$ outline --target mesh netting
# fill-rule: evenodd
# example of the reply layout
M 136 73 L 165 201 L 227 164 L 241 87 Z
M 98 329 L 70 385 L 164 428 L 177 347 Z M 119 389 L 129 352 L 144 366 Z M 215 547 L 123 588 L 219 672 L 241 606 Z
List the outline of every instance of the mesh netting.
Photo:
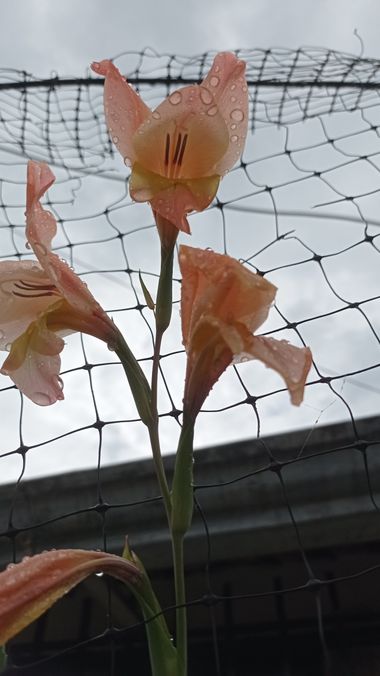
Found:
M 292 408 L 279 376 L 254 362 L 229 368 L 211 393 L 197 421 L 196 446 L 213 445 L 301 428 L 312 431 L 317 424 L 349 421 L 353 447 L 362 442 L 357 431 L 357 419 L 379 412 L 380 320 L 379 229 L 380 177 L 380 62 L 316 48 L 293 51 L 282 49 L 240 51 L 239 56 L 246 60 L 250 95 L 251 130 L 241 162 L 223 180 L 216 199 L 206 212 L 189 217 L 193 237 L 182 242 L 227 253 L 264 275 L 278 287 L 277 302 L 262 332 L 312 348 L 314 360 L 302 407 Z M 145 304 L 138 277 L 139 271 L 154 296 L 159 272 L 159 244 L 149 206 L 131 203 L 128 193 L 128 171 L 112 145 L 104 123 L 101 78 L 39 80 L 25 72 L 2 70 L 0 86 L 0 258 L 31 257 L 25 246 L 24 222 L 26 158 L 48 161 L 58 179 L 50 190 L 47 204 L 57 218 L 59 229 L 54 249 L 74 267 L 125 334 L 130 346 L 148 375 L 151 366 L 153 317 Z M 148 441 L 115 354 L 90 337 L 75 335 L 68 338 L 62 361 L 65 401 L 51 408 L 38 408 L 22 397 L 7 378 L 0 377 L 0 398 L 2 410 L 1 481 L 19 484 L 27 478 L 82 467 L 94 467 L 149 456 Z M 152 109 L 174 88 L 201 80 L 214 60 L 211 53 L 190 58 L 145 52 L 121 54 L 115 62 Z M 174 285 L 174 320 L 162 346 L 160 400 L 162 446 L 166 454 L 174 450 L 179 432 L 185 358 L 181 343 L 178 304 L 180 286 L 177 266 Z M 17 548 L 17 527 L 10 518 L 3 535 L 10 537 L 16 559 L 24 552 Z M 287 498 L 281 463 L 275 468 L 298 538 L 297 523 Z M 322 649 L 326 653 L 320 599 L 316 592 L 316 606 Z M 299 538 L 298 543 L 309 583 L 315 578 Z M 270 450 L 261 471 L 274 468 Z

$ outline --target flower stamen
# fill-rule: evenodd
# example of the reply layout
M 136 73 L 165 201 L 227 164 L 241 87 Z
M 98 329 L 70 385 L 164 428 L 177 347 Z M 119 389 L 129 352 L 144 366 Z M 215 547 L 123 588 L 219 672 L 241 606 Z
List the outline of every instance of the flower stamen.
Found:
M 33 283 L 34 282 L 27 282 L 23 280 L 14 283 L 11 293 L 15 296 L 29 298 L 33 298 L 56 295 L 59 295 L 59 293 L 54 285 Z M 14 290 L 16 288 L 21 291 Z

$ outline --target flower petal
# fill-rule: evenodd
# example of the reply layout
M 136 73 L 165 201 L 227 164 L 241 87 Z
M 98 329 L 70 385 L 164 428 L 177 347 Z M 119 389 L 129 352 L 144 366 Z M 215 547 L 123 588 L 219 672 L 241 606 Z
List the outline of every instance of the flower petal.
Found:
M 133 137 L 134 155 L 138 163 L 148 170 L 171 179 L 185 179 L 198 178 L 218 173 L 213 169 L 223 158 L 229 146 L 229 138 L 228 129 L 209 90 L 199 86 L 189 86 L 177 90 L 161 103 L 139 128 Z
M 127 83 L 113 63 L 109 60 L 104 60 L 100 62 L 94 62 L 91 66 L 92 70 L 98 74 L 105 76 L 104 93 L 104 103 L 107 126 L 112 139 L 128 166 L 132 165 L 135 159 L 134 150 L 132 143 L 132 137 L 134 133 L 151 112 L 131 86 Z
M 92 295 L 87 286 L 75 273 L 64 260 L 60 259 L 56 254 L 51 251 L 51 240 L 56 232 L 56 221 L 51 213 L 43 209 L 39 201 L 54 180 L 54 176 L 47 165 L 39 162 L 28 161 L 27 188 L 26 235 L 44 271 L 61 294 L 74 309 L 86 315 L 89 320 L 96 315 L 96 320 L 101 319 L 104 327 L 104 334 L 100 337 L 106 341 L 111 340 L 114 333 L 114 325 Z
M 202 316 L 207 315 L 216 317 L 228 324 L 237 322 L 243 325 L 251 332 L 256 331 L 266 319 L 276 293 L 276 287 L 261 276 L 250 271 L 236 260 L 227 255 L 219 254 L 211 251 L 180 245 L 179 260 L 182 276 L 181 307 L 182 329 L 184 344 L 188 344 L 195 327 Z
M 229 132 L 229 145 L 227 151 L 215 167 L 215 173 L 222 175 L 232 167 L 240 157 L 243 150 L 248 128 L 248 90 L 245 75 L 246 64 L 231 53 L 225 52 L 217 54 L 210 70 L 202 84 L 213 96 Z
M 153 210 L 169 221 L 180 230 L 190 234 L 190 230 L 186 215 L 192 211 L 202 211 L 209 205 L 216 193 L 219 183 L 219 176 L 214 176 L 173 182 L 168 179 L 148 171 L 138 164 L 134 165 L 130 180 L 130 195 L 136 201 L 150 201 Z
M 214 385 L 233 359 L 233 353 L 230 347 L 226 342 L 224 332 L 227 328 L 216 319 L 210 316 L 205 318 L 198 323 L 193 335 L 188 355 L 183 402 L 185 412 L 195 419 L 209 393 Z M 230 342 L 234 342 L 232 335 Z
M 10 377 L 18 388 L 35 403 L 43 406 L 52 404 L 63 398 L 62 385 L 59 377 L 60 369 L 60 359 L 59 354 L 65 345 L 62 338 L 46 328 L 46 317 L 44 316 L 32 323 L 24 333 L 13 341 L 10 352 L 2 367 L 0 372 Z
M 248 357 L 258 359 L 263 362 L 266 366 L 273 369 L 279 373 L 284 379 L 290 395 L 292 403 L 297 406 L 301 404 L 303 398 L 305 382 L 312 363 L 312 355 L 309 348 L 301 348 L 291 345 L 285 340 L 276 340 L 270 337 L 261 337 L 251 336 L 245 345 L 244 355 L 240 355 L 240 360 Z
M 60 296 L 56 288 L 36 261 L 0 261 L 0 349 L 6 349 L 14 339 L 20 336 L 33 321 L 50 306 L 55 303 Z
M 27 557 L 21 562 L 17 564 L 12 564 L 0 574 L 0 644 L 4 644 L 41 615 L 61 597 L 88 576 L 96 572 L 104 572 L 129 584 L 133 584 L 142 577 L 136 565 L 120 557 L 103 552 L 67 549 L 46 552 L 31 557 Z

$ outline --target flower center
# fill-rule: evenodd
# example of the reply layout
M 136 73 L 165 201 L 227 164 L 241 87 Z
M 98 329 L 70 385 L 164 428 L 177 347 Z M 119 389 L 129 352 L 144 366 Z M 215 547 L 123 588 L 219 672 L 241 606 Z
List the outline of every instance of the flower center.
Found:
M 56 295 L 58 296 L 60 295 L 58 291 L 54 285 L 50 284 L 42 284 L 34 282 L 20 280 L 13 283 L 12 287 L 9 291 L 15 296 L 27 298 L 33 298 Z
M 188 139 L 188 133 L 180 132 L 176 129 L 172 134 L 168 133 L 166 134 L 165 149 L 165 157 L 164 161 L 165 169 L 165 176 L 171 179 L 179 177 L 180 172 L 183 161 Z

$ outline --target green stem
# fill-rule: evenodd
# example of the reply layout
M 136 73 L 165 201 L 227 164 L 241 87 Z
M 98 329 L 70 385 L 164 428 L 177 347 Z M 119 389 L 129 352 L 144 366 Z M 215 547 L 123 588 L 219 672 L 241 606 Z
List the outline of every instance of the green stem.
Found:
M 171 524 L 172 532 L 184 536 L 189 528 L 191 524 L 193 512 L 193 450 L 194 420 L 184 420 L 177 450 L 172 489 L 172 519 Z
M 187 621 L 186 598 L 184 568 L 183 535 L 176 533 L 172 533 L 172 546 L 174 566 L 176 606 L 176 638 L 177 658 L 178 676 L 187 676 Z
M 184 563 L 183 548 L 184 537 L 191 524 L 193 512 L 193 445 L 194 421 L 185 419 L 179 441 L 176 458 L 172 490 L 172 509 L 171 530 L 175 580 L 176 606 L 176 642 L 179 672 L 180 676 L 187 676 L 187 620 Z
M 169 526 L 171 521 L 171 499 L 163 464 L 159 438 L 159 422 L 157 402 L 158 384 L 159 364 L 162 338 L 165 331 L 168 327 L 170 323 L 172 307 L 172 282 L 173 260 L 174 244 L 173 247 L 169 252 L 161 246 L 161 265 L 159 282 L 157 294 L 155 315 L 156 321 L 156 333 L 152 368 L 151 391 L 151 410 L 152 422 L 149 428 L 150 441 L 158 480 L 162 496 L 164 501 L 165 509 Z
M 170 323 L 172 311 L 172 289 L 173 267 L 173 259 L 175 242 L 170 247 L 161 246 L 161 262 L 159 282 L 157 291 L 156 308 L 156 324 L 157 334 L 163 335 Z

